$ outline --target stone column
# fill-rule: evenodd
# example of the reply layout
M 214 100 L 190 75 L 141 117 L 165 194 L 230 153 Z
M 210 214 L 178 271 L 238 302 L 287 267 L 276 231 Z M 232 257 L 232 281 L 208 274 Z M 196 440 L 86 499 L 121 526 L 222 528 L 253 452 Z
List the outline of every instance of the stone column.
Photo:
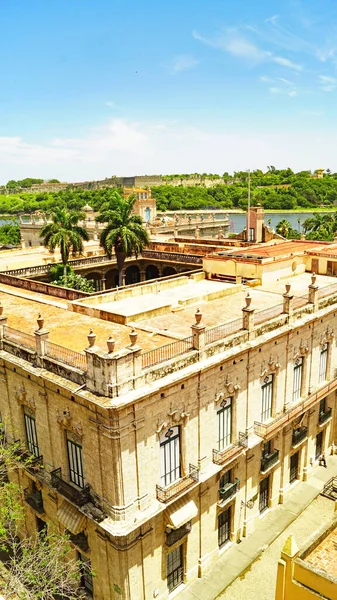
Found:
M 145 282 L 146 280 L 146 271 L 143 269 L 141 269 L 140 272 L 140 282 Z
M 193 338 L 193 348 L 200 351 L 205 347 L 205 326 L 201 324 L 202 316 L 200 309 L 197 309 L 195 316 L 196 323 L 191 326 Z
M 106 289 L 106 278 L 103 276 L 101 280 L 102 291 L 105 291 Z
M 315 313 L 318 309 L 318 291 L 319 287 L 317 283 L 316 285 L 316 280 L 317 278 L 315 273 L 312 273 L 311 280 L 312 283 L 308 286 L 309 293 L 308 296 L 309 303 L 313 304 L 314 311 Z
M 35 337 L 36 345 L 37 360 L 38 366 L 43 367 L 43 358 L 47 352 L 47 347 L 49 332 L 48 330 L 43 328 L 44 323 L 44 319 L 42 317 L 40 312 L 37 319 L 38 329 L 34 333 Z
M 255 309 L 251 308 L 251 303 L 252 299 L 249 292 L 248 291 L 245 299 L 246 303 L 246 306 L 242 309 L 243 315 L 243 329 L 247 330 L 248 332 L 248 338 L 249 340 L 254 339 L 254 315 Z
M 128 349 L 131 354 L 132 352 L 133 362 L 132 374 L 133 378 L 133 387 L 139 387 L 142 382 L 138 381 L 142 373 L 142 349 L 137 343 L 137 339 L 138 335 L 134 328 L 129 335 L 130 339 L 130 345 L 127 346 L 127 351 Z
M 288 314 L 288 321 L 290 321 L 293 314 L 293 294 L 290 292 L 291 288 L 291 284 L 287 283 L 285 287 L 286 291 L 283 295 L 283 313 Z

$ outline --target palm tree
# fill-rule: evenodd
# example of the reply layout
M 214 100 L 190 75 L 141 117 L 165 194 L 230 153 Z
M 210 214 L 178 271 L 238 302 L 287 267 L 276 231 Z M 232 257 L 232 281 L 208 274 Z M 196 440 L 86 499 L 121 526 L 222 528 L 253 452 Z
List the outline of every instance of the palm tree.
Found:
M 53 252 L 57 246 L 60 248 L 62 262 L 64 267 L 64 278 L 67 274 L 67 264 L 69 260 L 70 251 L 78 253 L 83 251 L 83 240 L 88 242 L 89 238 L 87 230 L 78 224 L 79 220 L 84 219 L 85 215 L 79 211 L 56 208 L 51 214 L 52 222 L 45 225 L 41 230 L 40 235 L 43 239 L 43 245 Z
M 334 224 L 334 215 L 330 213 L 331 214 L 324 214 L 316 213 L 313 217 L 306 219 L 303 224 L 303 227 L 306 232 L 310 231 L 315 232 L 319 231 L 322 227 L 328 229 L 332 229 Z
M 149 244 L 150 240 L 147 232 L 143 225 L 141 216 L 137 214 L 133 214 L 133 208 L 136 198 L 134 195 L 130 195 L 127 199 L 123 199 L 116 191 L 111 202 L 102 206 L 100 214 L 97 218 L 97 221 L 107 223 L 100 236 L 100 243 L 109 257 L 111 257 L 114 250 L 116 255 L 119 274 L 119 286 L 122 286 L 122 272 L 126 257 L 130 256 L 133 254 L 137 255 Z
M 291 224 L 288 220 L 284 219 L 283 219 L 277 224 L 276 229 L 276 231 L 277 233 L 285 238 L 287 238 L 287 236 L 289 232 L 291 229 Z

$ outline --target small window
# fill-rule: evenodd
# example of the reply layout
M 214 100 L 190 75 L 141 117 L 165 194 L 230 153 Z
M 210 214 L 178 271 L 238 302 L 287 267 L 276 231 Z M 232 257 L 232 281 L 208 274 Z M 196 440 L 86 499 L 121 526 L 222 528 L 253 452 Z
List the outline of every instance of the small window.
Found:
M 160 438 L 160 449 L 161 471 L 161 483 L 164 487 L 169 485 L 181 477 L 180 455 L 180 430 L 179 426 L 175 426 L 168 429 Z
M 319 406 L 319 414 L 324 414 L 326 411 L 326 398 L 325 398 L 321 400 Z
M 69 466 L 69 473 L 70 481 L 80 488 L 84 488 L 85 484 L 83 465 L 82 450 L 82 445 L 78 442 L 73 440 L 68 437 L 67 441 L 67 445 Z
M 254 240 L 255 242 L 255 230 L 254 228 L 250 228 L 249 231 L 249 241 L 253 242 Z
M 227 470 L 222 476 L 221 475 L 219 487 L 222 488 L 226 487 L 226 485 L 230 484 L 232 481 L 232 472 L 231 470 Z
M 221 513 L 218 518 L 218 544 L 220 548 L 229 541 L 230 537 L 230 533 L 231 511 L 231 507 Z
M 303 358 L 301 357 L 296 359 L 294 366 L 293 392 L 293 401 L 299 400 L 301 396 L 302 381 L 303 371 Z
M 30 453 L 36 457 L 40 456 L 39 450 L 36 427 L 36 421 L 35 416 L 32 412 L 25 409 L 24 417 L 25 423 L 26 434 L 27 446 Z
M 328 343 L 325 343 L 321 348 L 320 356 L 319 375 L 319 383 L 323 383 L 326 380 L 327 376 L 327 367 L 328 347 Z
M 179 586 L 183 581 L 183 544 L 178 547 L 171 552 L 167 554 L 166 560 L 167 566 L 167 584 L 170 593 Z
M 81 588 L 85 590 L 91 598 L 93 595 L 93 579 L 90 560 L 84 555 L 78 552 L 78 559 L 80 563 L 80 584 Z
M 261 388 L 262 394 L 262 404 L 261 421 L 264 422 L 270 419 L 272 415 L 272 407 L 273 385 L 273 375 L 269 375 L 264 378 L 263 383 Z
M 262 456 L 265 457 L 270 455 L 271 453 L 271 441 L 267 441 L 269 442 L 264 443 L 262 452 Z

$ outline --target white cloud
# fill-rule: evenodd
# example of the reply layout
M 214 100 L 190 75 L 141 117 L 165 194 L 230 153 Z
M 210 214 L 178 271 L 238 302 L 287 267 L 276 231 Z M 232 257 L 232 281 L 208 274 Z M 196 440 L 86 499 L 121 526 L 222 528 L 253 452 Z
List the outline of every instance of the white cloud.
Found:
M 334 77 L 328 76 L 324 76 L 320 75 L 319 78 L 320 82 L 321 90 L 328 92 L 334 91 L 337 87 L 337 79 Z
M 190 55 L 179 55 L 174 57 L 172 61 L 169 65 L 169 70 L 174 74 L 178 73 L 195 68 L 200 62 L 194 57 Z
M 16 137 L 0 137 L 0 182 L 5 183 L 10 179 L 20 179 L 28 176 L 46 178 L 56 177 L 63 181 L 80 181 L 100 179 L 113 175 L 153 174 L 179 172 L 231 172 L 248 168 L 263 168 L 268 164 L 275 164 L 281 167 L 291 165 L 295 170 L 310 169 L 325 164 L 337 170 L 337 157 L 335 165 L 331 164 L 331 157 L 335 157 L 335 132 L 325 133 L 319 129 L 320 143 L 317 143 L 317 133 L 307 126 L 304 133 L 294 129 L 274 131 L 252 130 L 247 134 L 232 131 L 225 127 L 218 126 L 217 131 L 175 123 L 142 122 L 136 123 L 121 119 L 112 119 L 102 127 L 88 132 L 82 138 L 64 138 L 41 144 Z
M 284 67 L 295 70 L 296 71 L 301 71 L 303 67 L 299 64 L 295 63 L 288 59 L 283 57 L 277 56 L 273 56 L 272 58 L 273 62 L 274 62 Z
M 107 101 L 106 100 L 105 105 L 110 108 L 112 109 L 117 107 L 116 106 L 115 102 L 111 101 Z
M 229 53 L 236 57 L 243 58 L 251 62 L 257 63 L 267 59 L 272 54 L 262 50 L 238 33 L 238 30 L 228 30 L 212 38 L 205 38 L 195 31 L 193 33 L 193 38 L 207 45 Z
M 274 26 L 276 22 L 279 18 L 279 15 L 277 14 L 275 15 L 273 15 L 273 16 L 266 19 L 265 18 L 265 23 L 271 22 Z

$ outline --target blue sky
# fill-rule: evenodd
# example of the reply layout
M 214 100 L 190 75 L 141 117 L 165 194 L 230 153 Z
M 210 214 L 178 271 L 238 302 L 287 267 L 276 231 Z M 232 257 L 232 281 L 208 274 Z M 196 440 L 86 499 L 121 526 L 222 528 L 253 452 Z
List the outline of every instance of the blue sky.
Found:
M 290 166 L 296 170 L 322 167 L 337 170 L 336 134 L 337 64 L 337 2 L 333 0 L 268 0 L 129 0 L 13 0 L 0 3 L 1 38 L 0 135 L 0 183 L 29 176 L 75 181 L 112 176 L 150 173 L 219 172 L 256 168 L 265 169 L 267 165 Z

